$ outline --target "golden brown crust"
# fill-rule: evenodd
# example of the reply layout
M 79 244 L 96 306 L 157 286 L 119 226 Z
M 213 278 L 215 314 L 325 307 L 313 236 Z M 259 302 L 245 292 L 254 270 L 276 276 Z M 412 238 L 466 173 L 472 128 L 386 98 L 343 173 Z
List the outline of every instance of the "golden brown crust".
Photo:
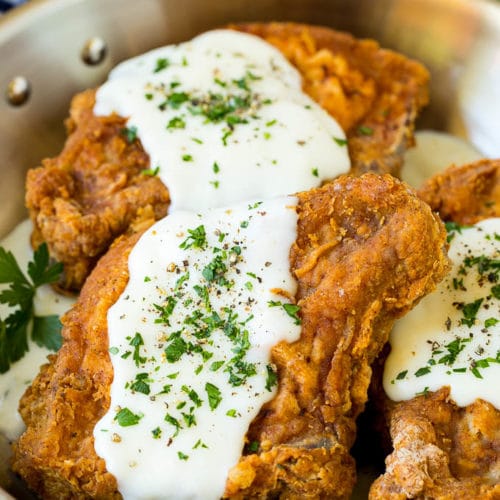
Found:
M 300 340 L 292 344 L 280 343 L 272 351 L 273 362 L 278 366 L 279 386 L 277 396 L 264 407 L 249 429 L 247 439 L 261 443 L 257 452 L 245 454 L 229 474 L 225 495 L 232 498 L 348 498 L 355 480 L 354 462 L 349 453 L 355 434 L 355 418 L 362 411 L 371 374 L 370 364 L 386 340 L 393 320 L 408 310 L 441 279 L 448 265 L 444 249 L 446 235 L 442 225 L 406 185 L 387 175 L 367 174 L 361 177 L 344 176 L 321 188 L 298 195 L 298 236 L 290 254 L 291 266 L 298 278 L 297 300 L 301 308 L 302 328 Z M 59 353 L 41 373 L 22 399 L 21 412 L 27 427 L 15 450 L 14 468 L 41 497 L 64 498 L 113 498 L 117 496 L 115 480 L 105 471 L 104 462 L 94 454 L 92 432 L 95 424 L 108 408 L 112 368 L 108 353 L 106 311 L 124 288 L 127 281 L 127 255 L 137 236 L 120 238 L 101 260 L 89 278 L 76 305 L 64 318 L 64 343 Z
M 500 499 L 500 411 L 487 402 L 479 400 L 462 409 L 449 399 L 449 388 L 444 388 L 428 395 L 397 403 L 388 400 L 382 389 L 380 372 L 373 388 L 376 397 L 382 404 L 390 430 L 394 450 L 386 459 L 386 472 L 374 482 L 370 491 L 370 500 L 418 498 L 449 499 Z M 433 209 L 438 210 L 444 220 L 465 224 L 470 224 L 489 217 L 500 216 L 500 160 L 482 160 L 465 166 L 450 168 L 428 180 L 419 191 L 419 196 L 430 204 Z
M 48 243 L 51 255 L 65 265 L 63 289 L 78 290 L 97 260 L 107 249 L 115 237 L 124 233 L 143 208 L 153 211 L 158 219 L 166 214 L 169 202 L 168 192 L 159 179 L 142 175 L 141 171 L 149 166 L 149 159 L 138 141 L 129 144 L 121 132 L 126 121 L 118 116 L 98 117 L 93 116 L 94 91 L 87 91 L 73 98 L 68 126 L 69 135 L 63 150 L 58 157 L 47 159 L 38 167 L 28 172 L 26 203 L 35 228 L 32 240 L 35 247 L 44 241 Z M 390 51 L 383 50 L 373 41 L 359 41 L 348 35 L 325 28 L 294 24 L 274 24 L 235 25 L 239 29 L 254 33 L 275 44 L 298 68 L 304 79 L 304 89 L 340 122 L 347 131 L 348 145 L 354 172 L 373 171 L 398 173 L 404 149 L 413 143 L 413 126 L 417 113 L 427 101 L 427 71 L 419 64 Z M 361 124 L 368 130 L 374 131 L 369 136 L 360 132 Z
M 346 132 L 353 172 L 358 174 L 367 171 L 388 172 L 398 176 L 402 162 L 402 157 L 406 148 L 414 145 L 413 129 L 418 112 L 428 103 L 428 72 L 421 64 L 392 51 L 381 49 L 378 43 L 372 40 L 360 40 L 347 33 L 335 31 L 329 28 L 295 23 L 254 23 L 235 25 L 231 27 L 261 37 L 278 48 L 299 70 L 303 78 L 303 89 L 338 121 Z
M 432 209 L 438 212 L 444 221 L 452 221 L 462 224 L 472 224 L 484 218 L 500 216 L 500 159 L 496 160 L 484 159 L 468 165 L 451 167 L 427 180 L 419 190 L 419 197 L 428 203 Z
M 70 118 L 67 122 L 69 136 L 60 155 L 43 161 L 41 166 L 28 171 L 26 186 L 26 204 L 34 225 L 32 240 L 34 248 L 46 241 L 52 256 L 64 264 L 65 272 L 62 285 L 66 290 L 78 290 L 100 256 L 105 252 L 116 237 L 124 233 L 135 221 L 153 213 L 156 219 L 165 216 L 170 201 L 168 191 L 158 177 L 143 175 L 142 170 L 149 168 L 149 158 L 138 141 L 128 142 L 123 132 L 126 120 L 115 115 L 108 117 L 95 117 L 92 110 L 95 102 L 95 92 L 90 90 L 77 95 L 72 101 Z
M 457 407 L 449 398 L 449 388 L 444 388 L 439 391 L 401 403 L 391 405 L 389 410 L 390 424 L 390 431 L 393 441 L 394 451 L 386 460 L 386 473 L 375 481 L 370 490 L 370 500 L 422 499 L 426 498 L 439 499 L 481 499 L 491 500 L 500 498 L 500 412 L 490 404 L 482 400 L 478 400 L 464 408 Z

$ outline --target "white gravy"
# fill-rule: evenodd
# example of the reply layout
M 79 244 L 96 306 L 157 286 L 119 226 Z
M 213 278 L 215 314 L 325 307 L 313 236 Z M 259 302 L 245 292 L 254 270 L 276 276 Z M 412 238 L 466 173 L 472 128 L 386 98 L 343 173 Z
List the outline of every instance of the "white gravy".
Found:
M 481 222 L 474 226 L 450 233 L 451 243 L 449 254 L 453 264 L 451 272 L 432 294 L 428 295 L 408 314 L 397 322 L 390 338 L 391 352 L 385 364 L 384 387 L 387 394 L 393 401 L 408 400 L 419 394 L 437 390 L 444 386 L 450 386 L 452 399 L 460 406 L 467 406 L 478 398 L 488 401 L 500 410 L 500 392 L 497 385 L 500 376 L 500 218 L 493 218 Z
M 172 200 L 171 211 L 179 209 L 192 210 L 224 206 L 243 200 L 268 198 L 310 189 L 349 170 L 350 163 L 344 133 L 336 121 L 301 90 L 301 76 L 277 49 L 255 36 L 228 30 L 218 30 L 205 33 L 186 43 L 160 48 L 120 64 L 110 74 L 108 81 L 98 89 L 94 112 L 98 115 L 108 115 L 114 112 L 128 118 L 127 126 L 132 139 L 137 135 L 150 158 L 150 174 L 157 174 L 169 189 Z
M 296 198 L 282 197 L 261 203 L 245 203 L 229 209 L 212 209 L 196 214 L 179 210 L 158 222 L 143 235 L 129 256 L 130 280 L 124 292 L 108 313 L 109 343 L 114 372 L 110 409 L 94 428 L 95 450 L 105 459 L 107 469 L 117 478 L 119 489 L 125 498 L 139 499 L 166 498 L 221 498 L 229 469 L 238 462 L 249 426 L 263 404 L 274 396 L 276 379 L 270 360 L 270 349 L 280 341 L 294 342 L 300 336 L 300 321 L 292 301 L 297 287 L 289 269 L 289 251 L 296 238 Z
M 446 168 L 452 165 L 463 165 L 480 159 L 484 157 L 469 143 L 462 139 L 447 133 L 428 130 L 422 130 L 415 133 L 416 145 L 406 151 L 404 159 L 404 165 L 401 171 L 401 178 L 415 188 L 420 188 L 423 182 L 428 178 L 442 171 Z

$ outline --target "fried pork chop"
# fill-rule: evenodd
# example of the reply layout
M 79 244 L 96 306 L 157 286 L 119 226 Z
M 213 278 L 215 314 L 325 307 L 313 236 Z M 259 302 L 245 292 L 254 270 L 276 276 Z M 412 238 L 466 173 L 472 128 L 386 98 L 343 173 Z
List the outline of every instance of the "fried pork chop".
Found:
M 265 405 L 249 428 L 246 441 L 259 443 L 258 449 L 247 450 L 229 473 L 225 494 L 227 498 L 349 498 L 355 479 L 355 464 L 349 452 L 355 437 L 355 419 L 363 409 L 371 376 L 370 365 L 386 341 L 394 320 L 406 312 L 441 280 L 447 269 L 446 233 L 442 224 L 426 205 L 404 184 L 391 176 L 368 173 L 360 177 L 344 176 L 320 188 L 299 194 L 297 239 L 290 251 L 290 265 L 298 281 L 297 301 L 301 312 L 301 338 L 291 345 L 283 342 L 272 348 L 272 360 L 278 371 L 278 391 L 274 399 Z M 93 428 L 110 406 L 110 387 L 113 371 L 108 351 L 106 312 L 120 295 L 128 280 L 127 256 L 140 235 L 139 233 L 118 239 L 90 275 L 75 306 L 63 319 L 63 347 L 42 370 L 22 399 L 19 409 L 28 428 L 15 447 L 13 467 L 34 491 L 44 498 L 119 498 L 116 481 L 94 450 Z
M 96 117 L 92 114 L 96 91 L 89 90 L 73 98 L 67 126 L 68 137 L 62 152 L 56 157 L 44 160 L 41 166 L 28 171 L 26 187 L 26 204 L 34 224 L 33 247 L 47 241 L 52 257 L 64 264 L 64 275 L 60 286 L 67 290 L 79 290 L 90 271 L 115 238 L 126 231 L 131 223 L 147 214 L 159 219 L 167 213 L 169 202 L 168 189 L 157 178 L 144 175 L 143 171 L 149 168 L 149 159 L 139 142 L 123 134 L 126 120 L 118 116 Z M 381 49 L 374 41 L 357 40 L 348 35 L 323 28 L 292 24 L 252 24 L 233 27 L 260 36 L 278 47 L 303 75 L 304 90 L 335 118 L 347 133 L 349 150 L 354 172 L 372 171 L 398 173 L 404 150 L 413 143 L 413 125 L 418 112 L 427 102 L 428 73 L 421 65 L 393 52 Z
M 448 386 L 440 390 L 405 401 L 395 403 L 385 398 L 385 411 L 394 449 L 386 460 L 386 472 L 371 486 L 370 500 L 417 498 L 450 499 L 500 499 L 500 411 L 491 404 L 479 399 L 465 407 L 459 407 L 450 399 Z M 466 166 L 452 167 L 428 180 L 419 191 L 419 196 L 441 215 L 444 221 L 454 222 L 463 225 L 472 224 L 489 217 L 500 217 L 500 160 L 482 160 Z

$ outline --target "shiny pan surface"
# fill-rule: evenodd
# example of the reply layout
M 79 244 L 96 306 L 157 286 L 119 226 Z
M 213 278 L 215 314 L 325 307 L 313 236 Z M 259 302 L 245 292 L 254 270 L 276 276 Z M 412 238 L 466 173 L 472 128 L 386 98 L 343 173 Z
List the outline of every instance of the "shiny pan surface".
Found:
M 80 90 L 98 85 L 118 62 L 158 46 L 183 41 L 202 31 L 232 22 L 253 21 L 296 21 L 329 26 L 335 29 L 348 31 L 358 37 L 375 38 L 382 46 L 397 50 L 424 63 L 431 72 L 431 103 L 419 119 L 418 127 L 450 132 L 469 141 L 486 157 L 500 157 L 500 2 L 492 0 L 267 0 L 239 0 L 208 2 L 203 0 L 75 0 L 35 0 L 0 17 L 0 201 L 0 238 L 27 216 L 24 207 L 24 177 L 27 169 L 38 164 L 43 157 L 56 154 L 64 141 L 63 121 L 67 114 L 71 97 Z M 18 498 L 30 498 L 7 470 L 9 444 L 0 437 L 0 484 Z M 361 487 L 355 498 L 366 498 L 366 489 Z

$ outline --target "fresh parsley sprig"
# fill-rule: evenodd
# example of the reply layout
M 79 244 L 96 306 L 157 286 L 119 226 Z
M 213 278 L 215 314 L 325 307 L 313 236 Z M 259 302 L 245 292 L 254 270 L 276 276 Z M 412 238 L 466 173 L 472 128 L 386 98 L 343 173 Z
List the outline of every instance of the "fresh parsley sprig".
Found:
M 0 374 L 8 371 L 12 363 L 21 359 L 28 350 L 28 331 L 31 325 L 31 337 L 40 346 L 44 346 L 53 351 L 58 350 L 61 344 L 61 324 L 58 315 L 42 316 L 35 316 L 33 302 L 37 288 L 45 284 L 49 284 L 58 280 L 63 268 L 61 263 L 51 263 L 47 246 L 44 242 L 34 253 L 33 260 L 28 263 L 27 276 L 21 270 L 13 254 L 0 246 L 0 284 L 5 284 L 9 286 L 0 292 L 0 303 L 15 309 L 4 319 L 0 317 Z

